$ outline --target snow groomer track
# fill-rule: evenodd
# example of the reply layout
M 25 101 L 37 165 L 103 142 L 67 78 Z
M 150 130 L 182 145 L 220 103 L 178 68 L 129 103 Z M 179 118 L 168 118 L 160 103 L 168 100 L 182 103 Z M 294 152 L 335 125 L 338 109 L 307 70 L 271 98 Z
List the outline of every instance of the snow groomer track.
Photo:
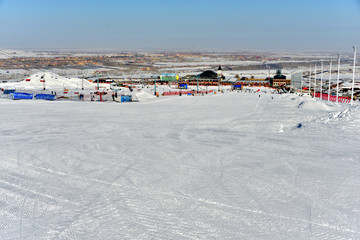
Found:
M 0 100 L 0 151 L 1 157 L 0 180 L 0 239 L 358 239 L 360 235 L 360 190 L 359 108 L 291 95 L 277 95 L 261 93 L 232 93 L 207 96 L 192 96 L 151 99 L 151 101 L 128 104 L 60 101 L 56 102 Z

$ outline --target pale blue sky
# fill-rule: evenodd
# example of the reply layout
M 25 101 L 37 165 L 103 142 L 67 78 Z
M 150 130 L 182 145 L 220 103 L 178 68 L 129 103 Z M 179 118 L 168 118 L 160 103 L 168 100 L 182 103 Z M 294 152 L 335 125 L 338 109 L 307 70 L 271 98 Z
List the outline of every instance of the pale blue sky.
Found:
M 50 48 L 95 49 L 192 50 L 198 49 L 231 50 L 251 49 L 256 50 L 314 50 L 351 51 L 352 44 L 360 45 L 360 0 L 303 0 L 299 1 L 283 0 L 223 0 L 219 1 L 209 0 L 101 0 L 0 0 L 0 48 L 35 48 L 39 49 Z

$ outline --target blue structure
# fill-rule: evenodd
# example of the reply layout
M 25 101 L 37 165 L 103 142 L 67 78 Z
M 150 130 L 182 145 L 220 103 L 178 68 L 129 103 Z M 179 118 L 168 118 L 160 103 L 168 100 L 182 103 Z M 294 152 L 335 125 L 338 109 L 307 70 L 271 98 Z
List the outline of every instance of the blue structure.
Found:
M 236 90 L 242 90 L 242 85 L 233 85 L 233 89 Z
M 186 84 L 179 84 L 179 89 L 187 89 L 188 87 L 188 85 Z
M 121 98 L 121 102 L 131 102 L 132 100 L 132 96 L 130 95 L 122 95 Z
M 11 94 L 11 97 L 14 99 L 33 99 L 33 94 L 25 93 L 24 93 L 15 92 Z
M 15 92 L 15 89 L 11 90 L 7 89 L 8 90 L 4 90 L 3 93 L 4 94 L 10 94 Z
M 36 94 L 35 98 L 38 99 L 51 100 L 55 100 L 55 95 L 47 94 Z

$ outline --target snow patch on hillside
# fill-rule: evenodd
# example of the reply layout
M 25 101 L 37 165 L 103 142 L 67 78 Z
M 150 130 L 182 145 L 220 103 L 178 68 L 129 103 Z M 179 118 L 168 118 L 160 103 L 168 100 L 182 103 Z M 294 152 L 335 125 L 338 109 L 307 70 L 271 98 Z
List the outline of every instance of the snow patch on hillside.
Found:
M 51 72 L 38 72 L 34 74 L 20 82 L 10 83 L 4 83 L 0 84 L 0 87 L 7 88 L 12 88 L 28 90 L 40 90 L 44 88 L 53 90 L 68 89 L 81 89 L 83 84 L 84 89 L 94 89 L 95 84 L 85 79 L 75 78 L 63 77 Z

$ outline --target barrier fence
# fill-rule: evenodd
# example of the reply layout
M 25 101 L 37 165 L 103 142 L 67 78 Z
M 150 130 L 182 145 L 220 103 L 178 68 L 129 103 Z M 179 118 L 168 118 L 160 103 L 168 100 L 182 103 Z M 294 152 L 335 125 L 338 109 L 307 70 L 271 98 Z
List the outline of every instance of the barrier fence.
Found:
M 193 94 L 206 94 L 214 92 L 214 90 L 211 90 L 207 91 L 197 91 L 199 92 L 195 91 L 177 91 L 165 92 L 161 95 L 166 96 L 180 95 L 180 94 L 184 95 Z
M 324 94 L 323 92 L 322 97 L 322 99 L 327 100 L 329 99 L 331 101 L 336 102 L 336 96 L 332 95 L 330 95 L 330 99 L 328 94 Z M 345 103 L 349 103 L 351 102 L 351 98 L 349 97 L 345 97 L 339 96 L 338 98 L 338 102 Z M 315 93 L 315 97 L 321 98 L 320 97 L 320 93 Z

